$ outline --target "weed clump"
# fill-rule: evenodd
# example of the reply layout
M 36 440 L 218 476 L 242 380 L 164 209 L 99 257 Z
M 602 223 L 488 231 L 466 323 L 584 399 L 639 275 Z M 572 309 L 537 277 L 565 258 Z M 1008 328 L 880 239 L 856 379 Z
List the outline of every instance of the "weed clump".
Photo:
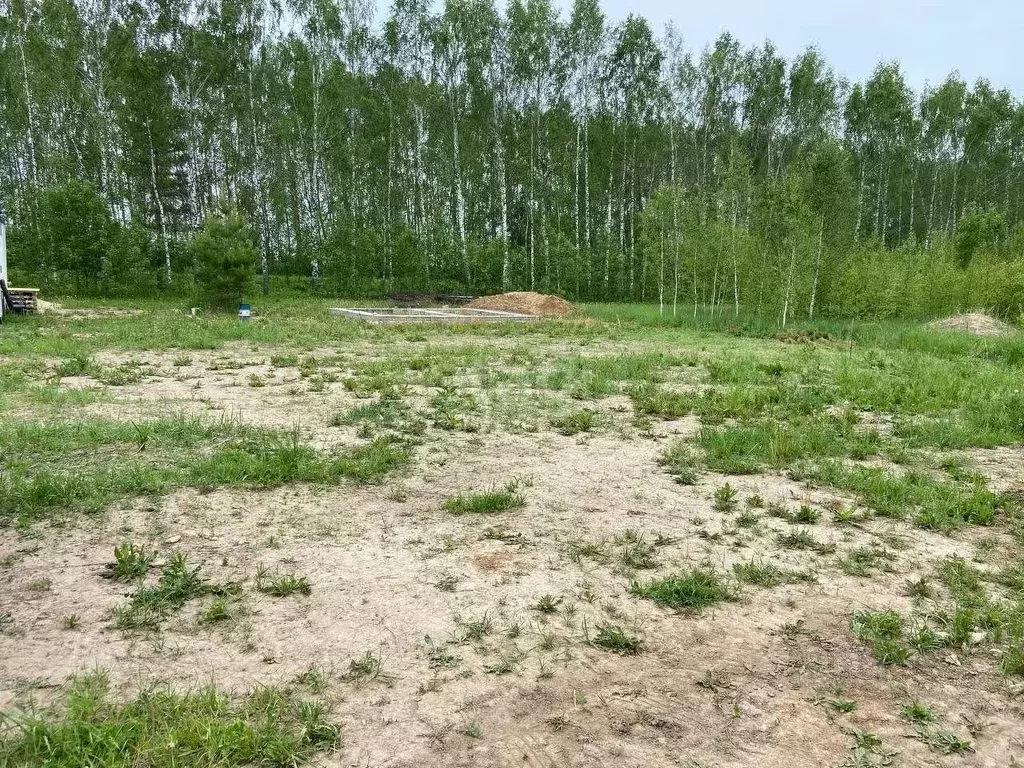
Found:
M 599 625 L 595 636 L 591 642 L 594 645 L 621 655 L 637 655 L 640 651 L 643 643 L 636 637 L 631 635 L 618 626 Z
M 646 598 L 666 607 L 682 611 L 697 612 L 719 602 L 735 599 L 735 590 L 728 586 L 715 571 L 709 568 L 702 568 L 652 581 L 646 584 L 633 582 L 628 589 L 634 595 Z
M 783 570 L 772 564 L 756 561 L 734 563 L 733 572 L 739 582 L 766 587 L 772 587 L 800 581 L 813 581 L 813 574 Z
M 550 425 L 562 435 L 571 436 L 581 433 L 586 433 L 591 431 L 597 424 L 597 414 L 593 411 L 584 409 L 562 415 L 551 420 Z
M 125 582 L 132 582 L 144 576 L 148 571 L 154 559 L 154 554 L 146 552 L 145 548 L 128 542 L 114 548 L 114 563 L 108 567 L 111 577 L 118 581 Z
M 909 658 L 910 650 L 904 642 L 904 620 L 900 614 L 892 610 L 877 612 L 868 610 L 855 613 L 852 620 L 852 629 L 855 636 L 871 648 L 872 653 L 878 662 L 884 666 L 903 665 Z
M 255 579 L 257 591 L 277 597 L 283 597 L 298 594 L 306 596 L 311 595 L 311 584 L 308 577 L 294 574 L 270 575 L 263 566 L 259 566 Z
M 736 508 L 737 490 L 728 483 L 717 488 L 714 494 L 714 507 L 716 511 L 725 512 L 731 512 Z
M 698 460 L 688 442 L 681 440 L 677 440 L 669 445 L 669 446 L 659 459 L 659 463 L 664 467 L 666 472 L 674 478 L 676 482 L 682 485 L 693 485 L 697 482 L 699 465 Z
M 450 497 L 443 502 L 442 508 L 453 515 L 498 513 L 521 507 L 525 504 L 525 496 L 516 490 L 519 486 L 515 483 L 510 483 L 504 487 L 479 493 L 465 493 Z
M 202 579 L 199 567 L 189 568 L 186 555 L 182 553 L 175 553 L 162 573 L 159 582 L 152 586 L 140 585 L 128 602 L 114 608 L 115 625 L 121 630 L 157 629 L 161 623 L 191 600 L 205 595 L 232 596 L 241 591 L 237 584 L 212 585 Z

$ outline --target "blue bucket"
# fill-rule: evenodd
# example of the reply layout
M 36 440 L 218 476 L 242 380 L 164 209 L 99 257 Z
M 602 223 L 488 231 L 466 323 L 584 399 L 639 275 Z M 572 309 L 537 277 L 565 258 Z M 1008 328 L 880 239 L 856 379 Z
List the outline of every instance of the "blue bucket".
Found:
M 251 316 L 251 306 L 248 304 L 240 304 L 238 314 L 239 320 L 244 322 L 249 320 Z

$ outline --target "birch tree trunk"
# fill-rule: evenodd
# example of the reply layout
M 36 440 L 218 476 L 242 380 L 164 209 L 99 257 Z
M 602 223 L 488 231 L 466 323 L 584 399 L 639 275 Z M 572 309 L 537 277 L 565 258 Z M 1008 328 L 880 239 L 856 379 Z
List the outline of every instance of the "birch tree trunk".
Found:
M 609 178 L 607 190 L 607 200 L 605 222 L 605 249 L 604 272 L 604 296 L 607 301 L 611 297 L 610 290 L 610 269 L 612 242 L 611 238 L 612 216 L 612 199 L 614 180 L 614 165 L 610 160 L 609 165 Z
M 19 49 L 22 67 L 23 82 L 27 115 L 26 135 L 28 146 L 28 161 L 30 177 L 37 191 L 40 187 L 37 150 L 35 137 L 36 125 L 32 92 L 30 86 L 24 40 L 27 33 L 27 23 L 22 25 L 22 33 L 19 39 Z
M 936 159 L 928 211 L 927 227 L 925 249 L 930 251 L 932 244 L 933 237 L 932 230 L 933 232 L 934 211 L 937 192 L 939 179 L 939 164 Z
M 528 223 L 529 237 L 529 254 L 528 258 L 529 284 L 531 290 L 535 289 L 535 234 L 536 225 L 535 218 L 536 208 L 535 185 L 536 181 L 535 166 L 535 149 L 536 135 L 534 125 L 531 121 L 531 131 L 529 151 L 529 172 L 530 176 L 529 191 Z
M 505 157 L 503 136 L 499 133 L 497 140 L 496 162 L 497 167 L 496 172 L 498 178 L 500 211 L 500 236 L 502 248 L 502 272 L 501 282 L 503 291 L 509 291 L 511 282 L 511 271 L 508 230 L 508 208 Z
M 788 316 L 791 294 L 796 262 L 796 245 L 794 242 L 791 247 L 791 258 L 787 276 L 783 311 L 782 316 L 782 322 L 781 324 L 784 328 L 787 324 Z
M 253 84 L 252 62 L 250 61 L 248 76 L 251 139 L 253 152 L 253 164 L 250 170 L 252 187 L 257 204 L 259 219 L 257 223 L 257 230 L 260 240 L 260 261 L 262 281 L 261 286 L 263 296 L 268 296 L 270 287 L 269 264 L 269 236 L 267 229 L 269 219 L 264 190 L 264 182 L 263 161 L 256 117 L 256 108 Z
M 672 224 L 674 256 L 673 314 L 673 318 L 677 318 L 677 308 L 680 271 L 680 243 L 681 237 L 679 229 L 678 200 L 679 195 L 676 186 L 676 146 L 674 128 L 674 119 L 670 116 L 669 128 L 670 138 L 670 181 L 672 188 Z
M 739 280 L 738 263 L 738 257 L 736 251 L 736 232 L 738 221 L 738 205 L 737 194 L 734 190 L 733 195 L 733 210 L 732 221 L 731 246 L 730 244 L 733 266 L 733 277 L 734 301 L 735 309 L 734 316 L 738 318 L 739 310 L 739 293 L 738 284 Z
M 583 207 L 583 236 L 584 248 L 587 258 L 588 266 L 591 261 L 590 210 L 589 141 L 589 118 L 585 115 L 584 120 L 583 147 L 583 194 L 584 198 Z
M 819 230 L 818 245 L 815 260 L 812 283 L 812 288 L 809 307 L 808 317 L 813 319 L 814 315 L 819 281 L 820 269 L 823 247 L 824 216 L 822 214 L 819 221 Z
M 912 172 L 910 198 L 909 222 L 908 227 L 909 237 L 916 239 L 914 231 L 915 219 L 916 187 L 916 182 L 918 170 L 917 164 L 915 162 L 912 167 Z
M 451 104 L 451 111 L 453 146 L 453 157 L 455 196 L 455 209 L 457 234 L 460 244 L 467 289 L 472 286 L 472 279 L 468 251 L 465 220 L 465 202 L 463 190 L 462 175 L 460 156 L 459 125 L 454 103 Z
M 664 232 L 664 226 L 659 226 L 659 279 L 658 283 L 659 305 L 659 316 L 663 318 L 664 312 L 664 286 L 665 280 L 664 267 L 665 255 Z
M 579 273 L 582 269 L 581 219 L 580 178 L 581 148 L 581 140 L 582 128 L 578 123 L 576 127 L 574 168 L 573 179 L 574 185 L 573 198 L 575 253 L 577 280 L 577 293 L 579 293 Z
M 415 229 L 417 237 L 417 244 L 424 249 L 424 269 L 425 285 L 431 286 L 431 268 L 432 254 L 426 241 L 425 210 L 426 203 L 424 185 L 425 166 L 423 157 L 425 137 L 423 109 L 417 102 L 413 107 L 414 119 L 414 156 L 415 174 L 414 185 Z
M 865 177 L 864 168 L 865 163 L 861 158 L 859 173 L 857 200 L 857 210 L 854 231 L 854 242 L 859 243 L 862 224 Z
M 147 126 L 147 133 L 149 142 L 150 172 L 151 189 L 157 206 L 161 239 L 163 246 L 165 262 L 165 278 L 167 287 L 172 286 L 172 269 L 169 245 L 166 229 L 165 212 L 157 184 L 155 156 L 151 127 Z

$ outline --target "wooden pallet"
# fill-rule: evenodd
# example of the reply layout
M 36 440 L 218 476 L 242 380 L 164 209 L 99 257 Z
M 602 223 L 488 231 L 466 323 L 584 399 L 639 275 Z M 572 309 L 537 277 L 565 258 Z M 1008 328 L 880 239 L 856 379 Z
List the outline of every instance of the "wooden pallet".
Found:
M 11 311 L 18 313 L 36 313 L 38 309 L 37 297 L 40 289 L 11 287 L 4 284 L 2 288 L 3 294 L 3 299 Z

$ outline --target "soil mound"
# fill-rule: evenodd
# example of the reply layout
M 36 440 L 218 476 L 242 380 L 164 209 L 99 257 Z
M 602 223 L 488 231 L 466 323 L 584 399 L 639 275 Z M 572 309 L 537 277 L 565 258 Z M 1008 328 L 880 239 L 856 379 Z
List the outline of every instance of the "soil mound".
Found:
M 1014 328 L 1010 325 L 983 313 L 964 313 L 931 322 L 928 327 L 937 330 L 946 330 L 961 331 L 980 336 L 1005 336 L 1014 332 Z
M 574 305 L 560 297 L 532 292 L 512 292 L 503 294 L 481 297 L 465 305 L 471 308 L 503 311 L 542 316 L 563 316 L 572 313 L 575 309 Z

